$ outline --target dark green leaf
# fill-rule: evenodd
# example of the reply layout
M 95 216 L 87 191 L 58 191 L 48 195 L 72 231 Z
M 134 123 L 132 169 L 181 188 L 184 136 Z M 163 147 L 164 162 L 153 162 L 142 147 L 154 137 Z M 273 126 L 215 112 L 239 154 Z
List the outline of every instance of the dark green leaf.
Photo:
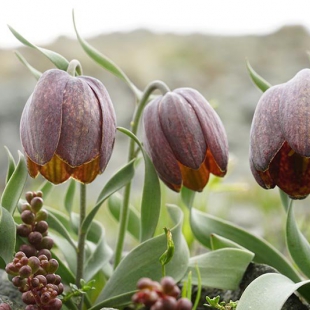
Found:
M 15 53 L 18 58 L 29 70 L 35 78 L 37 81 L 41 77 L 42 73 L 29 64 L 27 61 L 19 52 L 15 51 Z
M 122 80 L 127 83 L 130 88 L 137 97 L 141 97 L 141 91 L 137 89 L 135 85 L 134 85 L 123 71 L 111 60 L 106 56 L 102 54 L 96 49 L 93 47 L 80 36 L 77 30 L 76 23 L 75 24 L 74 10 L 72 13 L 74 27 L 77 37 L 78 40 L 81 46 L 88 55 L 96 62 L 105 69 L 113 74 Z
M 199 269 L 201 276 L 203 286 L 221 289 L 230 290 L 237 289 L 246 269 L 253 258 L 254 254 L 246 250 L 229 248 L 221 249 L 190 258 L 189 264 L 190 268 L 189 269 L 192 273 L 192 280 L 194 284 L 198 283 L 197 275 L 195 271 L 196 264 Z
M 140 232 L 140 220 L 139 216 L 138 211 L 131 206 L 129 206 L 129 215 L 128 220 L 127 231 L 137 240 L 139 240 Z M 121 196 L 117 193 L 114 193 L 108 200 L 108 207 L 113 217 L 118 221 L 120 220 L 120 211 L 122 207 L 123 201 Z
M 142 277 L 149 277 L 154 280 L 159 281 L 162 275 L 161 270 L 161 266 L 158 260 L 160 256 L 166 249 L 166 237 L 163 233 L 162 235 L 149 239 L 138 246 L 125 256 L 116 269 L 104 288 L 98 299 L 99 304 L 92 308 L 92 310 L 99 309 L 109 306 L 117 307 L 125 303 L 130 303 L 132 293 L 125 296 L 128 299 L 124 299 L 124 294 L 135 291 L 137 281 Z M 171 276 L 177 281 L 181 280 L 184 276 L 187 269 L 189 257 L 189 251 L 185 240 L 182 234 L 182 229 L 183 213 L 177 206 L 168 206 L 169 213 L 175 225 L 171 230 L 175 245 L 175 252 L 171 261 L 166 267 L 166 271 L 167 275 Z
M 308 262 L 310 261 L 310 247 L 309 243 L 300 231 L 297 226 L 294 216 L 293 209 L 292 205 L 289 206 L 287 217 L 286 230 L 286 234 L 287 246 L 290 254 L 296 264 L 303 273 L 309 278 L 310 276 L 310 267 Z
M 26 164 L 24 158 L 24 157 L 19 151 L 19 161 L 4 190 L 1 197 L 1 206 L 8 210 L 11 214 L 13 214 L 17 206 L 19 200 L 23 191 L 25 183 L 27 179 L 28 173 Z
M 42 48 L 39 47 L 33 44 L 28 41 L 15 30 L 10 26 L 8 25 L 9 28 L 13 35 L 22 43 L 27 46 L 35 49 L 39 51 L 44 55 L 58 68 L 62 70 L 66 71 L 69 63 L 68 60 L 61 55 L 55 52 Z
M 229 239 L 252 252 L 255 253 L 254 261 L 267 264 L 274 267 L 280 272 L 291 278 L 294 281 L 299 282 L 300 278 L 296 271 L 282 254 L 265 240 L 259 237 L 254 236 L 245 230 L 226 221 L 192 208 L 190 221 L 192 230 L 197 240 L 210 249 L 211 245 L 210 235 L 217 234 L 225 238 Z
M 262 92 L 264 92 L 269 88 L 271 87 L 271 84 L 268 82 L 258 74 L 255 71 L 251 66 L 248 60 L 246 63 L 248 71 L 253 82 Z
M 238 303 L 237 309 L 240 310 L 256 309 L 273 310 L 281 310 L 283 305 L 289 297 L 291 295 L 302 286 L 306 286 L 309 287 L 310 280 L 294 283 L 288 278 L 280 274 L 273 273 L 269 274 L 265 274 L 259 277 L 252 282 L 246 289 L 243 293 Z
M 73 179 L 71 179 L 69 183 L 69 185 L 66 192 L 65 199 L 65 208 L 69 215 L 71 215 L 71 214 L 73 203 L 76 187 L 76 181 Z
M 5 184 L 7 184 L 13 173 L 15 169 L 16 165 L 15 161 L 11 153 L 7 147 L 5 145 L 5 149 L 7 153 L 8 159 L 8 169 L 7 171 Z
M 12 216 L 8 211 L 8 210 L 0 206 L 0 237 L 1 235 L 0 242 L 0 256 L 4 261 L 6 264 L 12 261 L 15 250 L 16 234 L 15 222 Z
M 141 230 L 140 241 L 142 242 L 150 238 L 154 235 L 158 222 L 160 212 L 161 202 L 161 198 L 160 185 L 158 177 L 154 167 L 149 157 L 145 151 L 138 138 L 130 131 L 124 128 L 118 127 L 117 129 L 122 132 L 128 136 L 136 142 L 140 148 L 144 158 L 145 166 L 144 184 L 143 189 L 141 207 Z
M 133 177 L 135 172 L 134 167 L 135 160 L 133 160 L 128 163 L 122 168 L 108 181 L 103 189 L 99 195 L 97 202 L 94 208 L 90 212 L 85 219 L 82 225 L 82 231 L 86 233 L 88 230 L 96 214 L 105 200 L 111 195 L 123 187 L 129 182 L 130 182 Z

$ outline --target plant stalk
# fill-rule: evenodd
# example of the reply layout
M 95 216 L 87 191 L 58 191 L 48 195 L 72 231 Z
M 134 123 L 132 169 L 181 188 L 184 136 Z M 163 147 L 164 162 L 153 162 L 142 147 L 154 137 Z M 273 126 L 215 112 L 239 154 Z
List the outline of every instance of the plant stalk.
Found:
M 79 233 L 78 237 L 77 258 L 77 265 L 76 280 L 76 284 L 78 288 L 81 288 L 81 279 L 83 279 L 84 263 L 85 241 L 86 237 L 86 233 L 82 231 L 82 224 L 86 216 L 86 184 L 85 184 L 80 183 L 80 216 Z M 83 308 L 83 294 L 81 297 L 81 301 L 79 307 L 80 310 Z
M 126 231 L 127 229 L 129 213 L 129 206 L 131 190 L 131 181 L 126 186 L 124 192 L 124 196 L 122 208 L 120 216 L 120 221 L 118 237 L 116 247 L 115 253 L 114 268 L 115 269 L 121 261 Z M 138 102 L 131 124 L 131 130 L 134 135 L 138 134 L 137 133 L 139 124 L 142 113 L 146 105 L 149 101 L 150 96 L 156 89 L 160 90 L 163 95 L 170 91 L 167 85 L 160 81 L 152 81 L 146 88 L 141 98 L 140 102 Z M 134 140 L 131 139 L 129 145 L 128 162 L 136 157 L 135 144 Z

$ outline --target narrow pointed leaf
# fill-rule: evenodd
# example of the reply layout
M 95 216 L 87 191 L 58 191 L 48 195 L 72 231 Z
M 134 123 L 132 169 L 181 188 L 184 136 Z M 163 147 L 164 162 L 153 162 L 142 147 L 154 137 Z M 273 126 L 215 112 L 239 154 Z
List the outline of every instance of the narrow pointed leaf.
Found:
M 231 240 L 220 236 L 216 234 L 211 234 L 210 238 L 211 242 L 211 248 L 212 250 L 216 250 L 224 248 L 236 248 L 243 249 L 245 248 L 241 246 L 235 242 L 231 241 Z
M 308 263 L 304 263 L 310 261 L 310 246 L 308 241 L 300 231 L 297 226 L 294 216 L 292 204 L 288 210 L 286 228 L 286 236 L 287 246 L 290 254 L 296 264 L 303 273 L 309 278 L 310 276 L 310 267 Z
M 24 158 L 24 157 L 19 151 L 19 160 L 16 167 L 7 184 L 2 194 L 1 201 L 1 206 L 8 210 L 11 214 L 13 214 L 17 206 L 19 200 L 23 191 L 26 180 L 28 175 L 27 168 Z
M 127 230 L 136 240 L 139 240 L 140 234 L 140 219 L 138 211 L 131 206 L 129 206 L 129 212 Z M 114 218 L 118 221 L 120 220 L 120 212 L 122 207 L 123 201 L 121 196 L 117 193 L 113 194 L 108 200 L 108 206 L 109 210 Z
M 37 81 L 41 77 L 42 73 L 29 64 L 27 61 L 19 52 L 15 51 L 15 53 L 18 59 L 25 65 L 35 78 Z
M 69 185 L 66 192 L 64 204 L 65 204 L 65 208 L 69 215 L 71 215 L 71 214 L 73 203 L 76 187 L 76 181 L 73 179 L 72 178 L 69 182 Z
M 96 49 L 93 47 L 80 36 L 77 30 L 76 24 L 75 21 L 74 10 L 72 13 L 74 27 L 77 37 L 78 40 L 81 46 L 88 55 L 96 62 L 105 69 L 113 74 L 122 80 L 127 83 L 130 88 L 137 97 L 141 97 L 141 91 L 139 91 L 136 87 L 130 80 L 124 72 L 111 60 L 106 56 L 102 54 Z
M 282 254 L 265 240 L 252 234 L 241 228 L 223 220 L 195 209 L 191 208 L 190 224 L 193 232 L 197 240 L 205 246 L 209 248 L 211 247 L 211 243 L 210 236 L 213 234 L 218 234 L 225 238 L 229 239 L 250 251 L 255 253 L 254 262 L 263 263 L 270 265 L 296 282 L 300 281 L 300 277 L 296 271 Z
M 161 204 L 161 198 L 160 185 L 158 177 L 154 167 L 149 157 L 140 142 L 138 138 L 130 131 L 124 128 L 118 127 L 118 130 L 122 132 L 128 136 L 135 141 L 138 145 L 143 155 L 145 166 L 144 183 L 142 196 L 141 209 L 141 230 L 140 241 L 142 242 L 150 238 L 154 235 L 157 225 L 159 217 Z
M 5 147 L 6 153 L 7 151 L 8 161 L 8 167 L 7 171 L 5 184 L 7 184 L 13 173 L 15 169 L 16 165 L 15 161 L 11 153 L 7 147 Z
M 108 246 L 106 242 L 105 231 L 102 225 L 97 221 L 93 221 L 86 239 L 92 242 L 92 250 L 90 255 L 86 257 L 84 269 L 84 280 L 90 281 L 96 273 L 102 269 L 104 265 L 108 263 L 112 256 L 112 249 Z
M 257 73 L 252 67 L 249 62 L 248 60 L 246 63 L 248 71 L 253 82 L 262 92 L 264 92 L 269 88 L 271 87 L 271 84 L 268 82 Z
M 149 239 L 138 246 L 125 256 L 114 272 L 112 276 L 107 283 L 98 299 L 99 304 L 92 308 L 92 310 L 98 309 L 109 306 L 117 307 L 125 302 L 123 296 L 128 292 L 132 292 L 131 294 L 136 290 L 136 282 L 142 277 L 149 277 L 156 281 L 160 280 L 162 275 L 161 270 L 161 266 L 158 259 L 165 250 L 166 248 L 166 237 L 163 233 L 162 235 Z M 187 268 L 189 257 L 189 251 L 185 240 L 182 234 L 182 229 L 183 213 L 177 206 L 168 206 L 169 213 L 175 225 L 171 230 L 175 245 L 175 251 L 171 262 L 166 265 L 166 271 L 167 275 L 171 276 L 177 281 L 181 280 L 184 276 Z M 131 295 L 128 296 L 127 303 L 130 303 L 131 299 Z M 112 305 L 111 299 L 114 301 Z
M 8 25 L 9 28 L 13 35 L 22 43 L 27 46 L 35 49 L 39 51 L 44 55 L 58 68 L 66 71 L 69 63 L 68 60 L 61 55 L 57 53 L 44 48 L 41 48 L 33 44 L 28 41 L 12 27 Z
M 301 287 L 302 287 L 310 283 L 310 280 L 295 283 L 285 276 L 280 274 L 270 273 L 272 274 L 265 274 L 259 277 L 250 284 L 246 289 L 242 295 L 239 301 L 237 306 L 237 310 L 259 309 L 270 310 L 281 310 L 284 304 L 291 294 L 292 294 Z
M 192 283 L 197 284 L 198 282 L 197 275 L 195 270 L 196 266 L 198 267 L 201 275 L 202 285 L 215 288 L 229 290 L 237 289 L 246 269 L 253 258 L 254 254 L 248 251 L 240 249 L 224 248 L 226 249 L 221 249 L 190 258 L 189 265 L 189 269 L 192 273 Z
M 0 242 L 0 257 L 4 260 L 5 264 L 10 263 L 8 262 L 12 261 L 15 250 L 16 236 L 16 231 L 14 219 L 7 209 L 4 208 L 0 206 L 0 237 L 1 235 Z
M 122 168 L 108 181 L 103 189 L 99 195 L 97 202 L 94 208 L 90 212 L 85 219 L 83 223 L 81 228 L 83 232 L 87 232 L 96 214 L 105 200 L 111 195 L 115 192 L 124 187 L 127 183 L 131 181 L 135 173 L 134 164 L 135 166 L 135 160 L 133 160 L 128 163 Z

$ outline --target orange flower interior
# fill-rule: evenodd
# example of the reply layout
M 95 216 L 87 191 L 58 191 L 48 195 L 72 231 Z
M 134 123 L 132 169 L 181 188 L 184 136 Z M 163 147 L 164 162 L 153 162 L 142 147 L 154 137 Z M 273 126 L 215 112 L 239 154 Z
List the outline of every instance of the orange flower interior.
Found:
M 92 182 L 100 172 L 99 165 L 99 156 L 89 162 L 77 167 L 72 167 L 65 162 L 59 157 L 55 154 L 49 162 L 42 166 L 35 163 L 27 156 L 27 164 L 29 173 L 32 178 L 36 177 L 40 173 L 49 181 L 55 184 L 59 184 L 65 181 L 71 177 L 83 183 L 87 184 Z

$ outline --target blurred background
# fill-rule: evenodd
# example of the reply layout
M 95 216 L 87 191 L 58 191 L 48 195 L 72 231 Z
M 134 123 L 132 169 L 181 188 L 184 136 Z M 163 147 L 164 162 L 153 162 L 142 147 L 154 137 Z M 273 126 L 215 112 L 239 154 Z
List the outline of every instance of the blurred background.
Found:
M 125 84 L 93 62 L 84 52 L 77 42 L 73 28 L 71 12 L 74 7 L 78 30 L 87 41 L 118 64 L 134 83 L 142 90 L 151 81 L 157 79 L 164 81 L 171 89 L 179 87 L 192 87 L 200 91 L 215 108 L 222 120 L 228 135 L 231 158 L 228 175 L 222 182 L 214 178 L 197 199 L 199 207 L 249 229 L 273 242 L 282 244 L 283 215 L 277 190 L 265 191 L 254 182 L 248 163 L 249 134 L 253 112 L 262 93 L 251 83 L 246 67 L 247 58 L 254 69 L 273 85 L 288 81 L 300 70 L 309 66 L 310 34 L 309 1 L 202 1 L 195 0 L 189 1 L 100 1 L 24 1 L 7 1 L 0 13 L 0 178 L 0 188 L 3 189 L 7 163 L 7 156 L 2 144 L 8 147 L 17 160 L 17 150 L 22 150 L 19 138 L 19 121 L 24 106 L 35 85 L 36 80 L 14 54 L 14 50 L 20 52 L 30 64 L 42 72 L 53 67 L 49 61 L 36 50 L 22 46 L 10 32 L 6 24 L 10 25 L 32 43 L 60 53 L 69 60 L 76 58 L 81 62 L 85 75 L 94 76 L 102 81 L 108 89 L 116 110 L 118 125 L 129 128 L 135 101 L 129 89 Z M 98 192 L 106 181 L 122 164 L 126 163 L 128 139 L 118 132 L 114 153 L 106 172 L 90 186 L 92 193 Z M 301 224 L 306 230 L 309 213 L 306 200 L 297 204 L 301 207 L 295 211 L 303 216 Z M 135 184 L 134 202 L 139 200 L 143 171 L 142 166 Z M 179 203 L 179 196 L 166 189 L 163 194 L 166 201 Z M 90 194 L 90 201 L 95 201 L 97 196 Z M 56 189 L 61 192 L 67 185 Z

